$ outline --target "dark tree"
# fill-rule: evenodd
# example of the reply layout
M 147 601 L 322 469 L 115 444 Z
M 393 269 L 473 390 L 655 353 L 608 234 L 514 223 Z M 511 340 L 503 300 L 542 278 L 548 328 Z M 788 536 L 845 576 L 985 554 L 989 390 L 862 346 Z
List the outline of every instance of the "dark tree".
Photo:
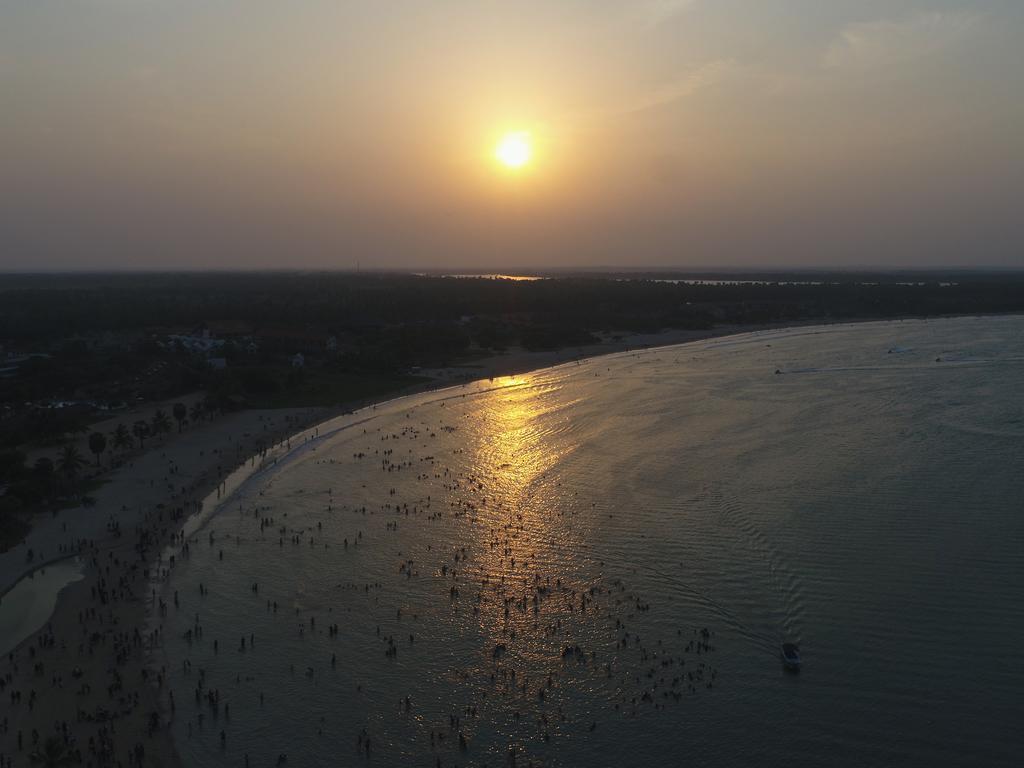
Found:
M 106 449 L 107 445 L 107 438 L 100 432 L 94 432 L 89 435 L 88 442 L 90 451 L 96 455 L 97 467 L 100 467 L 100 458 L 102 454 Z
M 76 483 L 80 476 L 81 470 L 85 463 L 85 461 L 74 444 L 67 444 L 63 448 L 58 458 L 57 467 L 66 483 L 71 487 Z
M 166 414 L 161 409 L 157 409 L 152 419 L 151 425 L 153 434 L 158 434 L 166 432 L 170 429 L 170 422 Z
M 180 434 L 188 413 L 187 408 L 184 403 L 178 402 L 173 405 L 172 412 L 174 417 L 178 424 L 178 430 Z
M 132 447 L 132 440 L 131 435 L 127 427 L 121 423 L 111 434 L 114 449 L 123 450 Z
M 139 440 L 141 448 L 144 448 L 144 441 L 150 434 L 150 427 L 145 421 L 139 420 L 134 423 L 132 429 L 132 434 Z

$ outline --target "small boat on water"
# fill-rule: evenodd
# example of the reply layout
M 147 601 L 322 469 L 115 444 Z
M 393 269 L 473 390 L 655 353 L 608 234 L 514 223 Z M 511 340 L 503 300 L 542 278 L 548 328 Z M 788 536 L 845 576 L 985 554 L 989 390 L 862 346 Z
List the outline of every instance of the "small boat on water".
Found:
M 802 664 L 799 648 L 796 644 L 790 643 L 782 643 L 782 658 L 785 665 L 788 669 L 794 670 L 798 670 Z

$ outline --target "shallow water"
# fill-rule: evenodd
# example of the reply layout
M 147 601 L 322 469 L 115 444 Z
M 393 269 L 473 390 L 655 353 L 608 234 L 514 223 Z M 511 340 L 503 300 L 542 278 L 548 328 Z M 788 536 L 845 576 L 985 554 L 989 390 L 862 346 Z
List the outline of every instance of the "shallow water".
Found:
M 84 564 L 77 558 L 69 558 L 42 567 L 23 578 L 0 599 L 0 655 L 6 654 L 15 648 L 24 640 L 46 625 L 52 615 L 60 592 L 69 585 L 82 579 Z
M 287 753 L 290 765 L 353 764 L 368 758 L 380 765 L 509 765 L 581 765 L 905 765 L 1014 764 L 1022 746 L 1024 607 L 1024 403 L 1024 318 L 989 318 L 835 326 L 766 332 L 608 357 L 401 400 L 344 417 L 249 480 L 196 532 L 166 582 L 165 655 L 176 702 L 174 732 L 187 766 L 266 764 Z M 804 671 L 787 674 L 778 660 L 783 639 L 801 643 Z

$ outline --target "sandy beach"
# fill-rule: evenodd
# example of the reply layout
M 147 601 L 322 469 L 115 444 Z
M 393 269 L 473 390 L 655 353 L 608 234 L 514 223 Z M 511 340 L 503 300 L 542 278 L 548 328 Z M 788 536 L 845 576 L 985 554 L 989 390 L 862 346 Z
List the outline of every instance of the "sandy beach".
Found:
M 260 450 L 328 416 L 326 409 L 304 409 L 237 412 L 149 443 L 146 450 L 109 474 L 108 481 L 95 493 L 95 506 L 68 510 L 38 519 L 24 542 L 0 556 L 0 576 L 5 591 L 46 563 L 77 555 L 84 563 L 84 578 L 61 591 L 51 621 L 8 655 L 3 668 L 0 750 L 5 766 L 30 765 L 32 752 L 42 751 L 48 737 L 56 737 L 87 765 L 107 764 L 166 766 L 178 764 L 159 715 L 171 706 L 160 698 L 161 672 L 149 669 L 149 650 L 160 641 L 158 633 L 146 633 L 147 617 L 157 608 L 147 594 L 153 560 L 203 498 L 216 490 L 221 478 Z
M 209 494 L 217 492 L 222 479 L 257 453 L 336 414 L 328 409 L 243 410 L 148 442 L 146 449 L 106 475 L 107 482 L 95 493 L 96 505 L 38 518 L 23 543 L 0 555 L 0 587 L 4 592 L 44 564 L 78 555 L 84 566 L 84 577 L 61 591 L 51 621 L 12 651 L 4 662 L 0 702 L 0 754 L 2 767 L 32 765 L 31 754 L 44 752 L 48 738 L 86 765 L 117 764 L 147 766 L 179 766 L 166 724 L 176 705 L 163 688 L 163 670 L 153 667 L 150 651 L 160 645 L 160 607 L 150 585 L 157 557 Z M 756 327 L 732 327 L 703 331 L 672 331 L 656 334 L 617 336 L 597 345 L 546 352 L 517 352 L 479 360 L 467 366 L 421 372 L 432 379 L 399 395 L 442 387 L 468 380 L 520 373 L 577 359 L 635 348 L 674 344 L 760 329 Z

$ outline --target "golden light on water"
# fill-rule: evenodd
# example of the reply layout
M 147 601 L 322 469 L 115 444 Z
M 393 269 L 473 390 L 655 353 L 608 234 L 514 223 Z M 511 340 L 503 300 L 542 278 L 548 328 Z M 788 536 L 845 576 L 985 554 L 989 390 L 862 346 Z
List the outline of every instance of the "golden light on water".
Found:
M 523 131 L 514 131 L 506 134 L 500 139 L 495 149 L 495 156 L 499 163 L 509 169 L 516 170 L 524 167 L 530 162 L 532 155 L 532 150 L 529 132 Z
M 531 674 L 562 667 L 562 643 L 549 634 L 551 611 L 561 611 L 586 589 L 587 561 L 579 556 L 577 529 L 573 528 L 576 496 L 574 487 L 563 486 L 560 467 L 576 446 L 571 440 L 552 439 L 551 429 L 558 433 L 565 423 L 550 415 L 564 406 L 558 398 L 545 395 L 558 393 L 559 387 L 527 375 L 495 378 L 492 389 L 478 397 L 472 412 L 475 424 L 470 477 L 483 484 L 478 494 L 487 498 L 480 505 L 477 519 L 480 538 L 476 563 L 480 594 L 475 615 L 482 639 L 483 661 L 479 672 L 486 674 L 507 645 L 515 650 L 505 664 L 518 665 L 524 677 L 511 679 L 513 686 L 526 684 Z M 559 620 L 568 624 L 574 619 L 564 613 Z

